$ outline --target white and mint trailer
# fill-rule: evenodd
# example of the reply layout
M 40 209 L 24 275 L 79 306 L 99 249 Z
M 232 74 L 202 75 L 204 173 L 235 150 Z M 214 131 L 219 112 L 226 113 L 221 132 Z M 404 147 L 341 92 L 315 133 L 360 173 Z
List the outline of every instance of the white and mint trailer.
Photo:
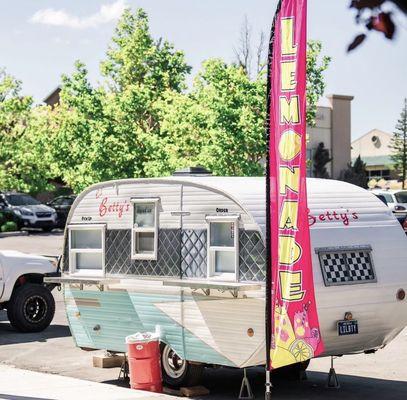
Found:
M 265 364 L 265 178 L 216 177 L 210 176 L 175 176 L 166 178 L 117 180 L 93 185 L 80 194 L 73 205 L 67 222 L 61 279 L 70 328 L 77 346 L 89 349 L 104 349 L 116 352 L 126 352 L 125 337 L 139 331 L 159 331 L 162 344 L 162 363 L 165 381 L 175 385 L 197 376 L 202 365 L 217 365 L 241 368 Z M 407 301 L 402 299 L 402 290 L 407 288 L 407 240 L 401 227 L 388 208 L 371 193 L 353 185 L 333 180 L 307 179 L 314 282 L 322 336 L 325 346 L 325 356 L 373 351 L 387 345 L 407 324 Z M 338 335 L 337 321 L 342 320 L 347 312 L 358 322 L 358 334 Z

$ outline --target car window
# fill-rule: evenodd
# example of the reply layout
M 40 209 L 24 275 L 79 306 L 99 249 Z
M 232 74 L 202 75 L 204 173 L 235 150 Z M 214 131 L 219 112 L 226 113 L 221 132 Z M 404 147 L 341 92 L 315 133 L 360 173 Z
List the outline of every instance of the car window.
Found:
M 383 196 L 387 203 L 394 203 L 394 201 L 393 196 L 389 193 L 382 193 L 381 195 Z
M 53 202 L 52 200 L 50 204 L 54 206 L 57 206 L 62 204 L 64 199 L 62 198 L 57 198 L 53 200 Z
M 394 194 L 395 197 L 397 202 L 400 203 L 407 203 L 407 191 L 402 191 Z
M 375 196 L 379 199 L 385 204 L 387 205 L 387 202 L 385 196 L 381 194 L 376 194 Z
M 40 202 L 29 195 L 21 194 L 10 194 L 5 196 L 7 200 L 8 203 L 13 206 L 36 205 L 41 204 Z
M 64 198 L 62 204 L 63 205 L 67 206 L 71 206 L 73 203 L 74 199 L 70 198 Z

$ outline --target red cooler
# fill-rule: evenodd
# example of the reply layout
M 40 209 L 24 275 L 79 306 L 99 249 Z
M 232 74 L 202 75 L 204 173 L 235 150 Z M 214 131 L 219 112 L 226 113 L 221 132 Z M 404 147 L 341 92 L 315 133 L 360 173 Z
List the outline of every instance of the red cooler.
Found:
M 128 349 L 128 358 L 130 377 L 130 384 L 132 389 L 143 390 L 162 393 L 162 381 L 160 359 L 160 353 L 159 338 L 156 333 L 139 333 L 132 335 L 126 337 L 126 342 Z

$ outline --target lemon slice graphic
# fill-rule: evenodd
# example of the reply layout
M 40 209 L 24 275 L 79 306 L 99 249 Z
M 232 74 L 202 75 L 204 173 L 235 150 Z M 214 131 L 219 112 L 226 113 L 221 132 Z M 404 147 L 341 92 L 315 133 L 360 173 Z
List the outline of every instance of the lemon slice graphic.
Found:
M 294 342 L 290 347 L 289 351 L 292 353 L 297 362 L 301 362 L 306 360 L 312 358 L 314 353 L 312 347 L 303 340 L 302 339 L 298 339 L 294 341 Z

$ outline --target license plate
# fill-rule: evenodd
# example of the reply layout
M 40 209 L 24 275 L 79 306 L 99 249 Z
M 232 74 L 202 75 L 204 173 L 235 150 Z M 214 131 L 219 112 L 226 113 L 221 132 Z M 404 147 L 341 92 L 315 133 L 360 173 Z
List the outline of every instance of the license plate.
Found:
M 339 336 L 347 335 L 358 334 L 358 324 L 357 320 L 344 320 L 342 321 L 338 321 L 337 325 L 338 329 L 338 332 Z

